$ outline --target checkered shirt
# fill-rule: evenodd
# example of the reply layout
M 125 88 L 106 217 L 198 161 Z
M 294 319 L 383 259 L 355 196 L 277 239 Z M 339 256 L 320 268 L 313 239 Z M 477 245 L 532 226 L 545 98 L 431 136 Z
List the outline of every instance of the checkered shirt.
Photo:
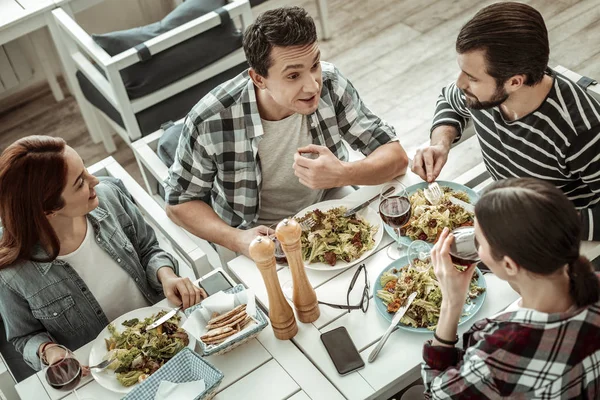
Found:
M 263 133 L 263 129 L 257 105 L 254 85 L 246 71 L 214 89 L 197 104 L 186 117 L 173 164 L 165 181 L 165 199 L 168 204 L 175 205 L 194 200 L 200 200 L 210 204 L 216 213 L 231 227 L 248 228 L 255 224 L 258 218 L 262 172 L 257 149 Z M 364 104 L 352 84 L 331 64 L 322 61 L 323 86 L 317 110 L 308 119 L 313 144 L 326 146 L 342 161 L 348 160 L 348 152 L 342 143 L 342 139 L 352 147 L 367 156 L 381 145 L 397 140 L 394 129 L 384 121 L 373 114 Z
M 514 312 L 506 312 L 492 318 L 478 321 L 462 338 L 466 350 L 432 345 L 430 340 L 426 343 L 423 350 L 422 376 L 426 387 L 426 397 L 436 399 L 539 399 L 543 400 L 566 399 L 600 399 L 600 302 L 589 307 L 559 314 L 547 314 L 528 309 L 521 309 Z

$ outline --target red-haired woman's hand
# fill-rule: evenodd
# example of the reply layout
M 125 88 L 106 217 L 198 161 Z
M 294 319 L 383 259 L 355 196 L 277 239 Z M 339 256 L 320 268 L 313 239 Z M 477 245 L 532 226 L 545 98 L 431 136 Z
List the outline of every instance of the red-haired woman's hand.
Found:
M 442 293 L 442 302 L 443 306 L 462 309 L 468 292 L 469 287 L 475 268 L 475 263 L 462 272 L 454 266 L 450 256 L 450 247 L 454 239 L 454 237 L 446 227 L 431 252 L 431 258 L 435 273 L 440 284 L 440 288 Z

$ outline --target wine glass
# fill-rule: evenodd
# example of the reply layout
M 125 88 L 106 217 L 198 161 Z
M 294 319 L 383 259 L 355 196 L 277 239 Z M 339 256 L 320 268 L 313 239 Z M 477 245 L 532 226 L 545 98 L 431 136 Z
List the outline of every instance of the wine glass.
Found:
M 48 385 L 57 390 L 68 391 L 72 391 L 79 400 L 79 397 L 75 389 L 81 380 L 83 371 L 81 365 L 72 352 L 67 348 L 61 345 L 47 346 L 40 355 L 40 359 L 44 375 Z
M 425 266 L 420 265 L 420 263 L 416 263 L 416 261 L 427 261 L 431 256 L 431 252 L 432 246 L 428 243 L 424 241 L 420 240 L 414 240 L 409 246 L 407 250 L 407 256 L 409 263 L 409 267 L 421 272 L 427 271 L 431 266 L 431 261 Z
M 451 245 L 449 253 L 453 264 L 463 270 L 471 265 L 479 262 L 480 258 L 478 254 L 478 243 L 475 236 L 475 230 L 473 226 L 457 227 L 450 232 L 454 235 L 454 240 Z M 407 251 L 410 267 L 422 271 L 429 269 L 429 267 L 424 269 L 415 264 L 415 260 L 419 260 L 424 261 L 430 257 L 432 247 L 429 243 L 418 240 L 411 243 Z
M 288 265 L 287 258 L 280 242 L 277 238 L 275 232 L 278 223 L 275 223 L 269 226 L 269 232 L 271 232 L 268 237 L 272 240 L 275 246 L 275 259 L 277 264 L 282 265 Z
M 463 227 L 459 227 L 453 230 L 454 240 L 450 248 L 450 255 L 454 264 L 465 268 L 480 261 L 480 258 L 478 252 L 478 243 L 475 234 L 475 228 L 472 226 L 465 226 Z
M 380 194 L 379 212 L 384 223 L 393 229 L 396 233 L 396 244 L 388 247 L 387 253 L 390 258 L 395 260 L 401 257 L 402 253 L 406 246 L 400 243 L 401 229 L 409 220 L 411 216 L 411 205 L 405 185 L 398 182 L 383 185 Z

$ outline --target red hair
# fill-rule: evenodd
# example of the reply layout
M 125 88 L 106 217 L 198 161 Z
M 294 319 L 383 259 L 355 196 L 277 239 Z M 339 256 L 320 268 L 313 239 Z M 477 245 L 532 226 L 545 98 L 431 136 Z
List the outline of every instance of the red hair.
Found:
M 0 268 L 8 267 L 19 259 L 39 261 L 50 261 L 56 258 L 60 249 L 60 242 L 54 230 L 47 219 L 47 214 L 62 208 L 64 204 L 61 195 L 67 181 L 67 166 L 64 155 L 66 143 L 63 139 L 47 136 L 30 136 L 18 140 L 7 148 L 0 156 L 0 220 L 2 221 L 3 231 L 0 241 Z M 49 259 L 33 259 L 32 251 L 37 244 L 41 244 L 49 254 Z

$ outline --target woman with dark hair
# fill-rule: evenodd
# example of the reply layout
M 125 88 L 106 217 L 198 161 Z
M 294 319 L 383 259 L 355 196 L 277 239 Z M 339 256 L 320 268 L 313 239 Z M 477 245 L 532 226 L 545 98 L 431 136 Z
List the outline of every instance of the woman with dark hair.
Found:
M 508 282 L 521 296 L 518 307 L 511 311 L 506 310 L 493 317 L 476 322 L 463 337 L 464 350 L 456 348 L 458 324 L 475 265 L 460 273 L 454 266 L 448 253 L 453 237 L 446 229 L 432 251 L 432 262 L 439 280 L 443 298 L 439 320 L 433 340 L 426 342 L 423 352 L 424 360 L 422 371 L 426 394 L 433 398 L 480 399 L 484 398 L 599 399 L 600 393 L 600 283 L 589 261 L 579 253 L 581 236 L 581 223 L 574 206 L 562 192 L 551 184 L 530 178 L 513 179 L 496 182 L 486 191 L 475 207 L 475 227 L 479 256 L 496 276 Z
M 43 352 L 50 358 L 56 345 L 60 344 L 74 350 L 89 342 L 113 319 L 133 309 L 152 305 L 166 296 L 170 301 L 187 307 L 200 301 L 206 294 L 193 285 L 189 279 L 177 276 L 178 264 L 172 256 L 160 249 L 152 228 L 146 223 L 119 180 L 101 182 L 87 172 L 79 155 L 61 139 L 47 136 L 30 136 L 13 143 L 0 156 L 0 237 L 0 313 L 4 321 L 7 338 L 23 356 L 24 360 L 34 369 L 40 369 L 39 354 Z

